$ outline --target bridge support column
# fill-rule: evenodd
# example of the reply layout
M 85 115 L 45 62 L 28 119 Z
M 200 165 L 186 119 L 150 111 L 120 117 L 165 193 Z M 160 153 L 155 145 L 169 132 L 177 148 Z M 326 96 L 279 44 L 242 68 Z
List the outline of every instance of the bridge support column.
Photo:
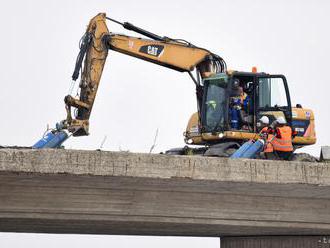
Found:
M 258 237 L 221 237 L 221 248 L 281 248 L 330 248 L 330 236 L 262 236 Z

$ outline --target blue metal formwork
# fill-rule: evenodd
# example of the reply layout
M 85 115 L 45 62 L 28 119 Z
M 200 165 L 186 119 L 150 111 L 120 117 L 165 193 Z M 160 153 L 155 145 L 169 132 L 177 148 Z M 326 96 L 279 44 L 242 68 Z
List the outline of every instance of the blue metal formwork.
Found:
M 264 142 L 265 141 L 261 140 L 254 141 L 251 140 L 246 142 L 233 154 L 232 154 L 230 158 L 255 158 L 257 154 L 258 154 L 262 151 L 264 146 Z
M 69 137 L 67 133 L 64 131 L 50 131 L 44 135 L 41 139 L 32 146 L 32 148 L 38 149 L 47 148 L 60 148 L 64 141 Z

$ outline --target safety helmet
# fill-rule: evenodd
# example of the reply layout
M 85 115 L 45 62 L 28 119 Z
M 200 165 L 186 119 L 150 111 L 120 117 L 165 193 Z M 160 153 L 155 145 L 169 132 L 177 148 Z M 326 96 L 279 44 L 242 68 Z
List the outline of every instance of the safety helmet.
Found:
M 267 116 L 263 116 L 258 120 L 262 123 L 268 125 L 269 123 L 269 118 Z
M 233 81 L 232 86 L 233 89 L 238 89 L 240 85 L 240 83 L 239 79 L 235 78 Z
M 279 124 L 286 124 L 286 121 L 284 117 L 282 116 L 281 116 L 276 119 Z

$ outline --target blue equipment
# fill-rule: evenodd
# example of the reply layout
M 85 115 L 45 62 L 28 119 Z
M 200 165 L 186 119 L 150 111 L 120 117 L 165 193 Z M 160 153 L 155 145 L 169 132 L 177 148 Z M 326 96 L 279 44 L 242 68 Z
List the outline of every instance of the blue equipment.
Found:
M 246 142 L 234 153 L 229 157 L 231 158 L 256 158 L 256 155 L 263 151 L 264 144 L 265 142 L 261 139 L 254 141 L 251 140 Z
M 37 142 L 31 147 L 36 149 L 49 148 L 60 148 L 64 141 L 68 139 L 69 138 L 68 134 L 64 131 L 62 131 L 52 130 L 47 133 Z

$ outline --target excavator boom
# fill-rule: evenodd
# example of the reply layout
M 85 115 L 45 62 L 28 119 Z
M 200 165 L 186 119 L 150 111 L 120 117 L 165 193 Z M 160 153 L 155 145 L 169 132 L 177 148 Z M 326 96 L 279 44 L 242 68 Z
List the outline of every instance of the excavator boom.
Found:
M 225 70 L 225 62 L 218 56 L 212 53 L 206 49 L 197 47 L 187 42 L 159 36 L 137 27 L 129 23 L 122 23 L 114 21 L 128 29 L 139 33 L 153 39 L 143 39 L 109 32 L 106 23 L 106 19 L 115 20 L 106 17 L 106 14 L 100 13 L 91 20 L 82 39 L 80 50 L 72 78 L 75 80 L 79 77 L 79 72 L 82 67 L 82 73 L 79 86 L 80 90 L 79 98 L 75 98 L 69 95 L 65 97 L 67 116 L 66 120 L 62 121 L 62 127 L 65 128 L 75 136 L 79 136 L 88 135 L 89 120 L 95 98 L 102 74 L 103 69 L 108 53 L 109 49 L 131 56 L 182 72 L 188 72 L 194 80 L 196 86 L 200 91 L 199 79 Z M 198 79 L 195 79 L 190 72 L 196 68 L 198 72 Z M 76 116 L 72 118 L 71 109 L 72 107 L 77 109 Z
M 105 37 L 106 43 L 109 47 L 109 49 L 125 54 L 147 61 L 166 67 L 176 70 L 180 72 L 185 72 L 192 71 L 198 64 L 206 59 L 210 54 L 207 50 L 191 47 L 184 44 L 162 41 L 157 41 L 132 37 L 116 34 L 111 34 Z

